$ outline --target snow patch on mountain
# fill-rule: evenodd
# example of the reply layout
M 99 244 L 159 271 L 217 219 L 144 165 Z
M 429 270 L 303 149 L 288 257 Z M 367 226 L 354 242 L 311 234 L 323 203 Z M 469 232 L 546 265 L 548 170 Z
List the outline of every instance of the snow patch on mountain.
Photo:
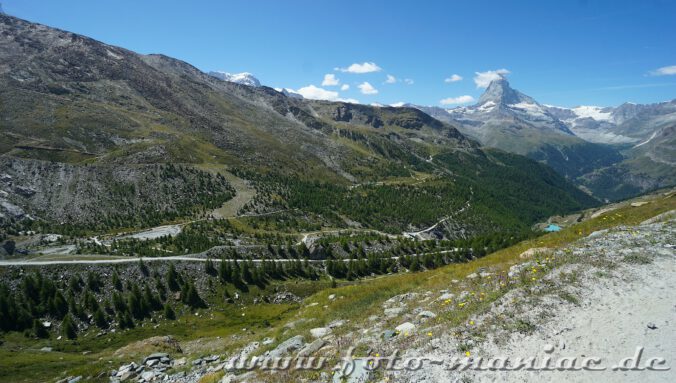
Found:
M 207 74 L 213 77 L 226 81 L 254 87 L 260 87 L 261 85 L 260 81 L 254 76 L 250 72 L 245 72 L 232 74 L 227 72 L 219 71 L 212 71 Z
M 520 103 L 508 105 L 511 109 L 519 109 L 524 111 L 531 115 L 541 117 L 545 117 L 545 110 L 536 103 L 524 102 L 520 102 Z
M 595 106 L 579 106 L 571 109 L 579 118 L 591 118 L 597 121 L 611 121 L 612 110 L 608 110 L 608 108 L 606 108 Z

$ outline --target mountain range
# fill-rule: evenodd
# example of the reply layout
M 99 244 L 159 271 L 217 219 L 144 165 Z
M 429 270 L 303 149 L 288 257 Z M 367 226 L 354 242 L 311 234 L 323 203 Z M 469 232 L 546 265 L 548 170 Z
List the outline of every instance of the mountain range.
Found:
M 299 99 L 264 86 L 254 87 L 221 80 L 179 60 L 162 55 L 142 55 L 79 35 L 3 15 L 0 19 L 0 144 L 2 219 L 11 223 L 27 217 L 44 222 L 81 228 L 106 228 L 138 226 L 186 217 L 213 207 L 233 192 L 230 186 L 210 175 L 241 176 L 256 187 L 257 195 L 245 208 L 263 212 L 285 207 L 301 213 L 294 222 L 311 221 L 313 225 L 340 227 L 368 227 L 397 232 L 419 229 L 443 221 L 438 227 L 439 236 L 459 237 L 509 228 L 527 228 L 538 219 L 595 204 L 595 200 L 545 166 L 516 155 L 484 147 L 463 135 L 454 125 L 438 120 L 415 108 L 376 107 L 349 103 Z
M 476 104 L 469 106 L 449 109 L 409 105 L 420 109 L 440 120 L 453 124 L 464 134 L 479 141 L 484 145 L 523 155 L 545 163 L 598 197 L 608 200 L 623 199 L 646 191 L 676 184 L 676 173 L 674 169 L 676 154 L 673 131 L 676 124 L 676 100 L 652 105 L 641 105 L 626 103 L 616 108 L 610 107 L 581 106 L 574 108 L 565 108 L 541 104 L 532 98 L 512 88 L 505 77 L 492 81 Z

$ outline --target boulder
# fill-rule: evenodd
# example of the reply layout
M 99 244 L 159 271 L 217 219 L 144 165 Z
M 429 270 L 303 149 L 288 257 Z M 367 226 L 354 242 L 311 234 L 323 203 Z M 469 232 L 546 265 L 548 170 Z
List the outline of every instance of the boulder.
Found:
M 532 248 L 527 250 L 522 253 L 518 256 L 522 259 L 528 259 L 538 255 L 544 255 L 549 254 L 553 251 L 549 248 L 542 247 L 538 248 Z
M 409 334 L 414 331 L 416 327 L 413 323 L 409 322 L 404 322 L 406 323 L 401 324 L 394 329 L 400 333 Z
M 305 357 L 310 356 L 316 352 L 327 343 L 322 339 L 318 339 L 305 346 L 298 354 L 299 357 Z
M 146 381 L 151 381 L 154 377 L 155 379 L 156 372 L 152 370 L 147 370 L 149 371 L 145 371 L 140 375 L 141 379 L 142 379 Z
M 283 342 L 274 349 L 267 354 L 267 356 L 272 357 L 280 357 L 288 353 L 296 350 L 300 350 L 304 345 L 304 337 L 300 335 L 291 338 Z
M 33 189 L 29 187 L 21 186 L 16 186 L 14 189 L 15 192 L 20 195 L 24 197 L 31 197 L 36 194 L 36 190 Z
M 325 336 L 331 333 L 332 332 L 331 328 L 327 327 L 321 327 L 319 328 L 314 328 L 310 330 L 311 335 L 315 338 L 320 338 Z

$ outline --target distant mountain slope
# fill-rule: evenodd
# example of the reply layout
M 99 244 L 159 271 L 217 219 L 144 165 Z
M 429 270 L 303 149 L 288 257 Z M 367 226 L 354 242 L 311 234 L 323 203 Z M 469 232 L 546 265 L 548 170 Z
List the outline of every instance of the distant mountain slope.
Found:
M 214 204 L 207 187 L 195 191 L 195 207 L 184 199 L 173 198 L 178 191 L 190 189 L 182 183 L 172 186 L 162 178 L 153 192 L 138 199 L 139 193 L 127 193 L 121 198 L 108 190 L 135 190 L 140 185 L 148 185 L 147 165 L 180 165 L 222 170 L 231 169 L 263 181 L 258 183 L 262 196 L 265 189 L 281 186 L 284 193 L 272 196 L 261 204 L 278 203 L 281 195 L 290 200 L 309 197 L 300 194 L 321 190 L 316 183 L 326 185 L 343 205 L 350 197 L 364 200 L 329 223 L 344 226 L 344 220 L 364 218 L 363 203 L 380 212 L 388 206 L 397 207 L 386 214 L 399 231 L 412 226 L 402 218 L 417 211 L 416 203 L 431 207 L 415 224 L 428 225 L 458 209 L 473 191 L 477 200 L 446 234 L 464 235 L 481 230 L 499 230 L 499 225 L 528 227 L 530 220 L 595 204 L 594 200 L 543 166 L 519 157 L 486 152 L 452 126 L 413 108 L 376 107 L 338 102 L 314 101 L 289 97 L 271 88 L 246 86 L 215 78 L 186 63 L 161 55 L 142 55 L 76 34 L 0 15 L 0 157 L 5 157 L 13 184 L 1 185 L 2 199 L 40 218 L 65 217 L 65 223 L 90 225 L 93 216 L 110 217 L 103 227 L 125 226 L 124 218 L 112 215 L 119 197 L 128 202 L 129 212 L 154 206 L 143 201 L 176 201 L 152 222 L 192 214 Z M 373 184 L 373 194 L 353 192 L 347 186 L 362 183 Z M 73 198 L 85 200 L 84 207 L 101 210 L 82 215 Z M 15 194 L 16 187 L 32 187 L 34 195 Z M 86 193 L 73 193 L 81 185 L 96 185 Z M 506 205 L 499 195 L 521 200 Z M 542 195 L 557 195 L 557 199 L 542 199 Z M 199 174 L 205 185 L 212 181 Z M 267 185 L 265 180 L 285 180 Z M 504 190 L 492 190 L 502 183 Z M 128 177 L 114 176 L 125 171 Z M 230 189 L 223 182 L 223 193 Z
M 589 188 L 595 195 L 608 199 L 624 198 L 657 188 L 676 184 L 676 171 L 673 164 L 676 160 L 668 144 L 671 140 L 672 130 L 668 129 L 676 124 L 676 101 L 650 105 L 624 104 L 616 108 L 587 106 L 564 108 L 540 104 L 532 98 L 511 88 L 506 79 L 502 78 L 492 82 L 475 105 L 450 109 L 415 106 L 436 118 L 456 125 L 461 132 L 480 141 L 484 145 L 524 155 L 547 164 L 562 174 Z M 634 146 L 650 140 L 658 135 L 667 136 L 666 140 L 657 140 L 651 145 L 635 150 Z

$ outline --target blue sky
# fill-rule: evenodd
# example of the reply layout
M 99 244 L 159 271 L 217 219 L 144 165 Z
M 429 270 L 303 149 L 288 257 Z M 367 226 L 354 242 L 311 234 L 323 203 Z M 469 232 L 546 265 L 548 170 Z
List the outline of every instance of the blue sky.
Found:
M 456 102 L 478 99 L 483 90 L 473 81 L 479 71 L 481 79 L 490 78 L 492 71 L 506 69 L 512 86 L 544 103 L 564 106 L 587 105 L 616 105 L 626 101 L 641 103 L 657 102 L 676 98 L 676 1 L 481 1 L 327 1 L 273 0 L 181 1 L 0 0 L 5 11 L 15 16 L 82 34 L 142 53 L 161 53 L 184 60 L 205 71 L 251 72 L 267 86 L 289 88 L 328 98 L 356 99 L 363 103 L 391 104 L 401 101 L 441 106 L 441 100 Z M 339 81 L 338 85 L 321 85 L 326 74 L 333 74 Z M 341 72 L 363 62 L 351 69 L 380 69 L 366 73 Z M 445 83 L 454 73 L 463 79 Z M 387 75 L 395 76 L 394 82 L 386 83 Z

